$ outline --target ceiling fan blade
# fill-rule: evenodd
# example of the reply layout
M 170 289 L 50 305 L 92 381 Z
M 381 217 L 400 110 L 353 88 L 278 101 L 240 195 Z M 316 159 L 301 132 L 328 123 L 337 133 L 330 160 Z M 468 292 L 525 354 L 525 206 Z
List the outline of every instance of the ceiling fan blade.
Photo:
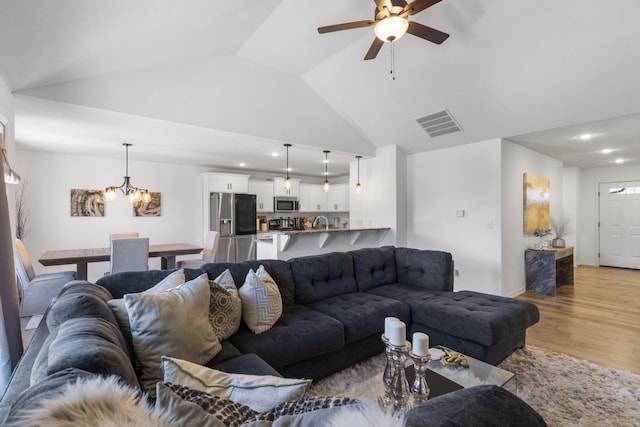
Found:
M 359 21 L 346 23 L 327 26 L 322 27 L 318 27 L 317 31 L 321 34 L 337 31 L 345 30 L 364 27 L 370 26 L 375 24 L 377 22 L 374 20 L 366 20 L 364 21 Z
M 419 37 L 436 44 L 440 44 L 444 42 L 450 35 L 430 27 L 424 25 L 419 23 L 410 21 L 408 26 L 407 32 L 415 36 Z
M 381 49 L 384 43 L 385 42 L 381 40 L 376 37 L 364 58 L 364 60 L 368 60 L 375 59 L 377 55 Z
M 407 5 L 401 15 L 407 16 L 408 15 L 413 15 L 440 2 L 442 0 L 415 0 Z
M 382 11 L 386 6 L 388 10 L 392 10 L 391 9 L 393 5 L 391 1 L 392 0 L 374 0 L 376 4 L 378 10 L 381 11 Z

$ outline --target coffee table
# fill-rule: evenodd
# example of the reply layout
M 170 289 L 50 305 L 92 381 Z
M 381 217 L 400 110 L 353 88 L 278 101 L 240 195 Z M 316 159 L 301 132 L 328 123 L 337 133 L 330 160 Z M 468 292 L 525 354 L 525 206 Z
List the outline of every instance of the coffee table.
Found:
M 427 384 L 431 390 L 430 394 L 430 398 L 455 390 L 450 383 L 441 380 L 443 378 L 457 385 L 458 389 L 481 385 L 496 385 L 504 388 L 512 393 L 517 395 L 517 376 L 513 373 L 507 371 L 479 360 L 466 356 L 469 361 L 469 367 L 465 368 L 458 366 L 450 366 L 445 364 L 440 360 L 432 360 L 428 362 Z M 411 386 L 415 377 L 411 359 L 407 358 L 406 376 Z M 435 348 L 441 350 L 449 350 L 442 346 L 436 346 Z M 432 373 L 430 378 L 429 370 Z

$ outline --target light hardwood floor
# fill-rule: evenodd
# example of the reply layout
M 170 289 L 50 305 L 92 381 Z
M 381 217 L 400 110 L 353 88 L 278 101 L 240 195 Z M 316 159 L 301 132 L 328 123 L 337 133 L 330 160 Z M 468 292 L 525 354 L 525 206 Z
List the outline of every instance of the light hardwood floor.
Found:
M 527 330 L 527 343 L 557 351 L 607 367 L 612 367 L 640 374 L 640 270 L 633 270 L 603 267 L 581 266 L 575 269 L 574 286 L 566 285 L 558 287 L 556 297 L 552 297 L 528 293 L 518 296 L 517 299 L 531 302 L 537 305 L 540 311 L 540 322 Z

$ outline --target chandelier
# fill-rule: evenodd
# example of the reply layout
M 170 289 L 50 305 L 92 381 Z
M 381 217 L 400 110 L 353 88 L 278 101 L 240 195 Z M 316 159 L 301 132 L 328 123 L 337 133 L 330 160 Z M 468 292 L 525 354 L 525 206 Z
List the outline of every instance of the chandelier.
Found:
M 148 202 L 151 200 L 151 196 L 148 190 L 132 186 L 128 170 L 128 155 L 129 147 L 133 145 L 129 143 L 123 143 L 126 149 L 126 169 L 123 184 L 117 187 L 114 186 L 106 187 L 104 191 L 104 196 L 106 200 L 114 200 L 116 197 L 116 190 L 120 190 L 125 196 L 129 196 L 131 202 L 143 201 Z

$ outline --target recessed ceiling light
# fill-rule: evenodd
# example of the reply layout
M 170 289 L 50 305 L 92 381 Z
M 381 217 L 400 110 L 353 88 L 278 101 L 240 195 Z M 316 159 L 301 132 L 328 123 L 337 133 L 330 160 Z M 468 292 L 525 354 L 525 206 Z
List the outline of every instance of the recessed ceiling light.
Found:
M 240 167 L 246 167 L 246 163 L 240 163 L 240 165 L 239 163 Z
M 607 148 L 603 149 L 601 151 L 602 154 L 609 154 L 614 151 L 612 150 L 614 149 Z
M 274 157 L 278 157 L 279 155 L 279 153 L 277 152 L 272 152 L 271 156 L 272 155 Z
M 615 163 L 620 164 L 624 162 L 625 160 L 626 159 L 619 158 L 615 160 Z
M 590 133 L 586 133 L 582 134 L 577 137 L 580 140 L 584 140 L 582 141 L 588 140 L 594 137 L 594 135 Z

